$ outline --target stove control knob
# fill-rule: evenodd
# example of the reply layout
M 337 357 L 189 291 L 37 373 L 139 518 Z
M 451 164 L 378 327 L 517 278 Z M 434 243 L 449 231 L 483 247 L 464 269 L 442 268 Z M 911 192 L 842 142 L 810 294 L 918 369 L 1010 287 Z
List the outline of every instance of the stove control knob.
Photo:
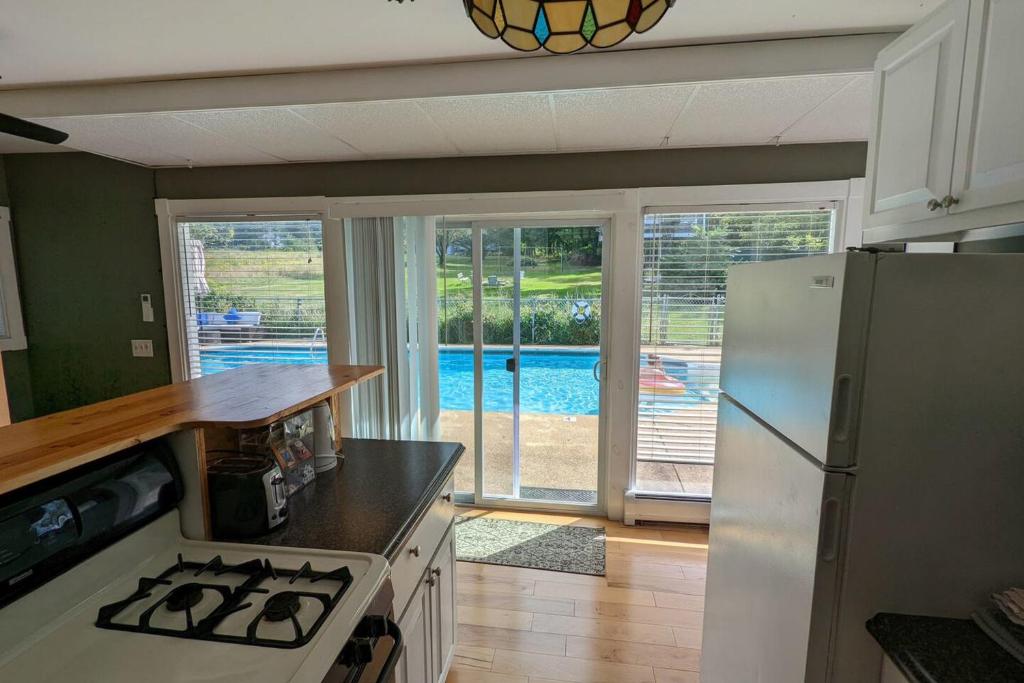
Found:
M 352 638 L 345 646 L 339 656 L 338 661 L 341 664 L 348 667 L 354 667 L 369 663 L 373 660 L 373 642 L 368 638 Z

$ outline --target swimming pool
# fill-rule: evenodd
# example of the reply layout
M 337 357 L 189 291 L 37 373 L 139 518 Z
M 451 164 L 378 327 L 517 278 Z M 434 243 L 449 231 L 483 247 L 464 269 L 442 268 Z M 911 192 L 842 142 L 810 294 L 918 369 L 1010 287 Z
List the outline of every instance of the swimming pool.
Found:
M 593 368 L 599 357 L 597 351 L 553 351 L 523 350 L 521 356 L 520 403 L 522 412 L 581 415 L 598 415 L 600 386 L 593 376 Z M 253 362 L 270 363 L 322 364 L 327 362 L 326 350 L 322 348 L 280 347 L 269 345 L 240 345 L 200 350 L 201 374 L 212 374 Z M 445 410 L 474 410 L 474 378 L 472 349 L 440 349 L 439 354 L 439 383 L 441 408 Z M 512 410 L 512 373 L 505 371 L 505 361 L 512 356 L 508 350 L 487 350 L 484 354 L 484 407 L 485 411 L 508 412 Z
M 594 378 L 594 366 L 600 357 L 596 350 L 565 350 L 525 349 L 521 352 L 520 402 L 521 412 L 569 415 L 599 415 L 600 385 Z M 327 362 L 326 350 L 322 348 L 290 347 L 256 344 L 204 349 L 200 351 L 201 374 L 212 374 L 253 362 L 270 363 L 323 364 Z M 461 349 L 439 349 L 439 385 L 441 409 L 472 411 L 474 407 L 474 383 L 473 350 Z M 484 350 L 484 410 L 488 412 L 511 412 L 513 407 L 512 386 L 513 375 L 505 370 L 505 361 L 512 356 L 509 350 Z M 641 398 L 641 411 L 670 412 L 680 403 L 692 403 L 706 401 L 708 397 L 689 391 L 674 402 L 663 400 L 656 406 L 645 406 Z
M 599 414 L 600 386 L 593 376 L 593 369 L 599 358 L 598 351 L 554 351 L 529 349 L 521 351 L 520 394 L 520 407 L 522 412 L 570 415 L 595 415 Z M 441 409 L 473 411 L 474 407 L 474 384 L 473 353 L 472 349 L 441 349 L 439 353 L 439 376 Z M 505 360 L 512 357 L 509 350 L 485 350 L 483 360 L 484 388 L 484 410 L 490 412 L 511 412 L 513 408 L 513 374 L 505 370 Z

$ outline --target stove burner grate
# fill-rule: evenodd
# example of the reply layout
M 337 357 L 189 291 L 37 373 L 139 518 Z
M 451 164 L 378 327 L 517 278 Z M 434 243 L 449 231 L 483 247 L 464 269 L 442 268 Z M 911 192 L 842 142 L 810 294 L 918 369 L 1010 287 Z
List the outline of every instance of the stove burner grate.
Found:
M 300 595 L 292 591 L 286 591 L 270 596 L 266 601 L 263 615 L 268 621 L 275 622 L 283 621 L 289 619 L 297 614 L 301 608 Z
M 202 585 L 197 583 L 188 583 L 175 588 L 169 593 L 165 602 L 166 609 L 173 612 L 180 612 L 195 606 L 202 601 L 204 589 Z
M 155 578 L 141 577 L 135 592 L 123 600 L 103 606 L 99 610 L 96 625 L 101 628 L 212 641 L 282 648 L 298 648 L 310 641 L 353 582 L 351 571 L 345 565 L 332 571 L 317 573 L 307 562 L 298 570 L 276 568 L 267 560 L 252 560 L 236 565 L 225 565 L 219 555 L 204 563 L 186 561 L 179 553 L 176 564 Z M 270 590 L 260 585 L 265 582 L 273 582 L 287 577 L 289 586 L 302 577 L 312 583 L 327 580 L 341 583 L 335 593 L 286 590 L 269 596 L 258 614 L 248 624 L 245 636 L 214 633 L 216 627 L 230 615 L 253 606 L 245 600 L 251 593 L 270 594 Z M 174 588 L 143 612 L 136 624 L 118 623 L 112 620 L 130 605 L 150 597 L 157 586 L 173 584 L 169 577 L 182 576 L 189 572 L 197 579 L 208 571 L 215 576 L 238 574 L 243 577 L 236 587 L 191 581 Z M 295 634 L 293 639 L 265 638 L 258 636 L 258 627 L 263 621 L 278 622 L 291 619 Z M 162 605 L 167 611 L 185 613 L 185 628 L 180 630 L 152 626 L 150 622 L 153 615 Z M 321 613 L 305 633 L 296 616 L 300 609 L 302 596 L 318 601 L 322 606 Z M 201 602 L 206 591 L 212 591 L 222 602 L 210 613 L 198 621 L 194 619 L 192 608 Z

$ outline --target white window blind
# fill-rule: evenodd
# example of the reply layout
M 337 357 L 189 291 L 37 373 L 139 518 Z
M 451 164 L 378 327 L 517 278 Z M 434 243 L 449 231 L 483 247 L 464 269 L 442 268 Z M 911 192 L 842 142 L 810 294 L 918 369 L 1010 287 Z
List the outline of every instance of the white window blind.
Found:
M 642 273 L 640 384 L 637 444 L 637 490 L 700 496 L 709 495 L 714 456 L 727 269 L 732 264 L 788 258 L 829 252 L 835 208 L 829 203 L 815 206 L 787 206 L 700 212 L 664 210 L 646 212 L 644 219 L 644 259 Z
M 326 322 L 324 292 L 322 227 L 319 219 L 291 220 L 190 221 L 178 223 L 179 249 L 189 373 L 192 378 L 255 363 L 327 363 Z

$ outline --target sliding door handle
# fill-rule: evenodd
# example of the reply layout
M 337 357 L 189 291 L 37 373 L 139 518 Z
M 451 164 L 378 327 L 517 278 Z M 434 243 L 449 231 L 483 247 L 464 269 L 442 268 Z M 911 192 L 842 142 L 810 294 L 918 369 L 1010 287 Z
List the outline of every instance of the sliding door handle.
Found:
M 507 358 L 505 364 L 505 371 L 513 373 L 516 371 L 516 363 L 515 358 Z

